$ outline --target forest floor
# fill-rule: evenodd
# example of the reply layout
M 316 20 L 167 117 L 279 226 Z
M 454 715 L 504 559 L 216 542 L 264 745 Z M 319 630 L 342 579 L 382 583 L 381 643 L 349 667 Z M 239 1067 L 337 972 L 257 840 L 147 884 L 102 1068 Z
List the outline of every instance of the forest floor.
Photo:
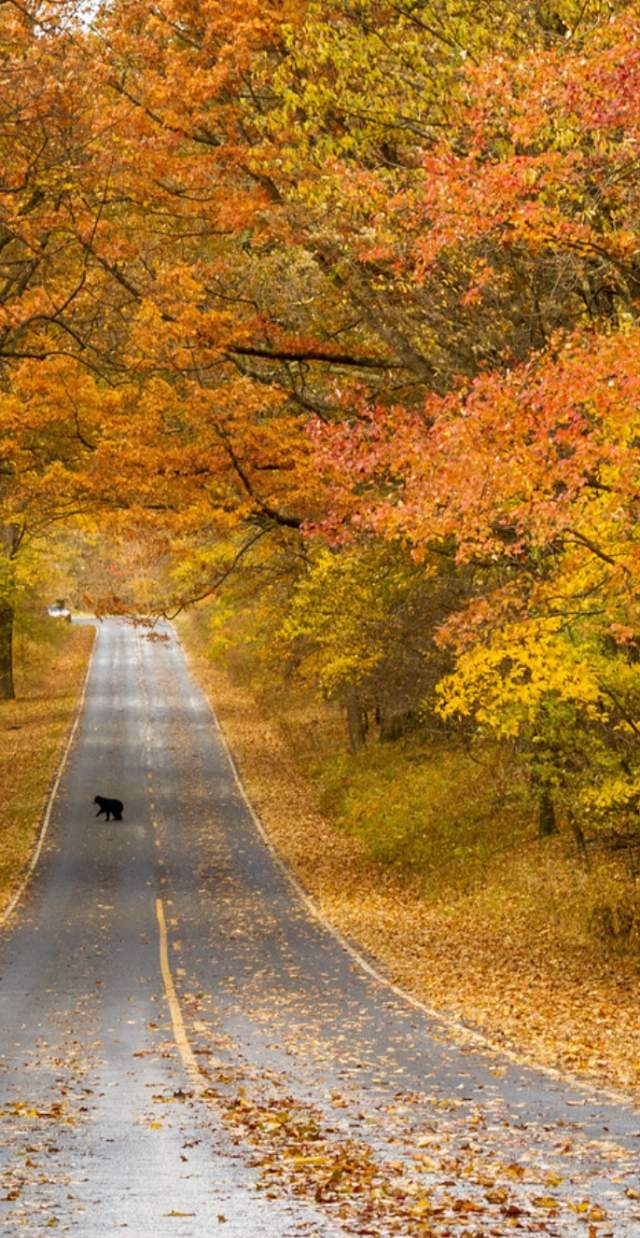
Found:
M 44 631 L 30 637 L 20 636 L 16 639 L 15 660 L 16 700 L 0 702 L 0 784 L 2 791 L 0 802 L 0 913 L 10 900 L 33 850 L 53 778 L 72 722 L 94 639 L 93 626 L 71 626 L 52 619 Z
M 457 897 L 428 898 L 419 875 L 373 858 L 361 839 L 339 829 L 320 808 L 320 797 L 291 743 L 291 730 L 266 710 L 248 684 L 208 659 L 194 625 L 180 624 L 195 675 L 208 694 L 235 757 L 250 798 L 274 846 L 299 879 L 327 920 L 376 963 L 386 977 L 447 1020 L 453 1019 L 481 1032 L 491 1047 L 503 1049 L 516 1058 L 640 1099 L 640 1024 L 637 1017 L 640 970 L 634 957 L 615 948 L 567 936 L 535 909 L 536 888 L 521 877 L 534 871 L 553 884 L 555 871 L 568 870 L 565 840 L 554 840 L 529 855 L 510 888 L 507 862 L 498 885 L 481 884 Z

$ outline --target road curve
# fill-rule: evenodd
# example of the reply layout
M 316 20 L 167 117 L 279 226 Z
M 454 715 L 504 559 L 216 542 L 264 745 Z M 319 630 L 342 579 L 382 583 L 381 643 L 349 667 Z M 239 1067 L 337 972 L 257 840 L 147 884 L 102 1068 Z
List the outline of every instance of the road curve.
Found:
M 233 773 L 206 700 L 194 683 L 171 628 L 147 631 L 115 619 L 100 624 L 80 725 L 55 799 L 49 831 L 35 875 L 0 937 L 0 1234 L 10 1236 L 63 1232 L 88 1238 L 99 1235 L 266 1236 L 365 1234 L 475 1235 L 524 1233 L 638 1236 L 640 1232 L 640 1115 L 630 1107 L 515 1064 L 450 1033 L 365 971 L 306 907 L 260 836 Z M 94 820 L 95 793 L 124 800 L 123 822 Z

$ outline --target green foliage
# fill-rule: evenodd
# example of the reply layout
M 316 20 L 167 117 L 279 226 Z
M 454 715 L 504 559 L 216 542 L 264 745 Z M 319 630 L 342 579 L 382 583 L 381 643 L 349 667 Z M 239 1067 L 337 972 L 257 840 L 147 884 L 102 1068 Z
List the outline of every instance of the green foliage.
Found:
M 356 683 L 368 676 L 384 656 L 394 612 L 402 605 L 415 582 L 416 574 L 411 565 L 392 549 L 369 547 L 364 550 L 346 550 L 338 554 L 324 547 L 315 553 L 308 571 L 295 587 L 288 616 L 283 626 L 283 636 L 290 642 L 302 637 L 306 647 L 299 668 L 304 677 L 317 681 L 322 691 L 331 697 L 345 683 Z
M 465 586 L 463 573 L 456 574 L 446 562 L 417 564 L 399 543 L 369 542 L 362 546 L 343 547 L 338 550 L 317 547 L 309 554 L 307 570 L 295 581 L 285 603 L 285 616 L 279 639 L 288 663 L 305 682 L 313 684 L 325 698 L 341 700 L 350 712 L 355 691 L 365 733 L 375 716 L 382 738 L 391 738 L 421 724 L 442 731 L 442 723 L 434 720 L 433 709 L 424 707 L 425 699 L 431 700 L 436 682 L 449 665 L 448 655 L 435 643 L 435 630 Z M 353 715 L 349 728 L 353 742 Z
M 316 772 L 323 794 L 325 808 L 332 813 L 340 827 L 357 835 L 376 859 L 418 871 L 431 895 L 471 887 L 501 854 L 515 850 L 532 828 L 534 805 L 525 780 L 505 751 L 495 745 L 476 756 L 452 745 L 435 745 L 426 751 L 416 740 L 397 744 L 370 747 L 356 755 L 341 754 L 325 761 Z

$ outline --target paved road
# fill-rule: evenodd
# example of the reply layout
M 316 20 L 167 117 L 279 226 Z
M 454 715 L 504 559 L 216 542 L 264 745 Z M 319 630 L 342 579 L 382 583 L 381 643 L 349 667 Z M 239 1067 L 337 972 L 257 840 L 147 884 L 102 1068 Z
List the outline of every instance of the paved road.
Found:
M 307 910 L 259 835 L 232 772 L 206 701 L 193 682 L 170 628 L 152 634 L 117 620 L 101 623 L 81 723 L 56 799 L 51 827 L 35 878 L 0 938 L 0 1233 L 41 1236 L 51 1230 L 81 1236 L 271 1236 L 365 1234 L 476 1235 L 522 1233 L 640 1236 L 640 1115 L 629 1107 L 570 1087 L 453 1037 L 372 977 Z M 126 805 L 122 823 L 93 819 L 95 793 L 121 797 Z

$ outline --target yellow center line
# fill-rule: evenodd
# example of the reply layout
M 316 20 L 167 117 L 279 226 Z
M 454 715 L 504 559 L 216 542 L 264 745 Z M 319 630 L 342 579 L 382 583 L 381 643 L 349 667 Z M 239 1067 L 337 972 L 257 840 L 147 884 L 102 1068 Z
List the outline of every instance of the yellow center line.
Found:
M 174 1039 L 184 1067 L 196 1092 L 202 1094 L 207 1088 L 187 1035 L 182 1014 L 171 971 L 169 960 L 167 926 L 162 898 L 156 898 L 156 912 L 159 930 L 160 963 L 165 992 L 170 1011 L 173 1029 Z

